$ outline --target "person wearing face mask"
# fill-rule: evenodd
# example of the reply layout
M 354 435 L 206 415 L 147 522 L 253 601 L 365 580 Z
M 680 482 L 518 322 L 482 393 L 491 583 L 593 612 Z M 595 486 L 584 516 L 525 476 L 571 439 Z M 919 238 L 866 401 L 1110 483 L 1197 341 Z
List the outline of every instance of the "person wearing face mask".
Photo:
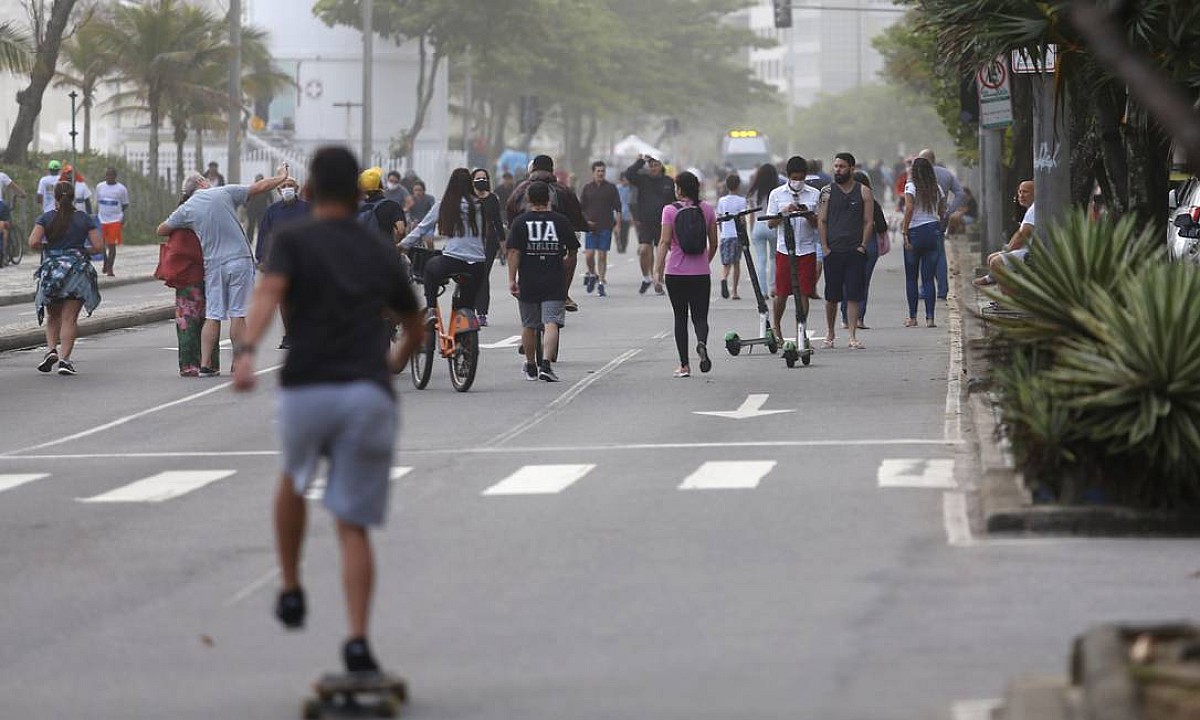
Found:
M 411 193 L 401 183 L 401 174 L 397 171 L 393 170 L 388 173 L 384 188 L 384 197 L 399 204 L 406 213 L 410 210 L 413 204 L 413 199 Z
M 481 283 L 477 300 L 476 310 L 480 325 L 484 327 L 488 325 L 488 313 L 490 309 L 490 273 L 504 238 L 505 231 L 502 219 L 502 209 L 500 201 L 496 194 L 492 192 L 491 179 L 487 169 L 477 168 L 472 173 L 472 182 L 483 213 L 485 250 L 486 254 Z
M 817 219 L 814 211 L 820 201 L 820 191 L 806 183 L 808 163 L 802 156 L 792 156 L 786 163 L 787 182 L 771 191 L 763 214 L 773 216 L 807 210 L 807 214 L 792 219 L 800 300 L 802 317 L 808 318 L 809 300 L 815 291 L 817 280 L 817 251 L 820 243 L 817 228 Z M 766 220 L 764 225 L 776 231 L 776 251 L 774 255 L 774 274 L 773 327 L 776 338 L 783 338 L 781 322 L 789 299 L 793 294 L 790 262 L 781 219 Z
M 364 199 L 359 209 L 358 221 L 363 225 L 376 231 L 397 245 L 407 231 L 407 216 L 401 204 L 388 198 L 384 192 L 382 181 L 383 174 L 380 167 L 371 167 L 360 174 L 360 189 L 364 195 Z
M 290 177 L 278 188 L 281 199 L 268 207 L 259 226 L 255 255 L 257 267 L 261 270 L 268 262 L 272 241 L 281 229 L 308 218 L 310 211 L 309 203 L 301 198 L 297 181 Z M 288 332 L 288 319 L 286 308 L 281 304 L 280 313 L 284 328 L 284 334 L 279 349 L 290 349 L 290 342 Z

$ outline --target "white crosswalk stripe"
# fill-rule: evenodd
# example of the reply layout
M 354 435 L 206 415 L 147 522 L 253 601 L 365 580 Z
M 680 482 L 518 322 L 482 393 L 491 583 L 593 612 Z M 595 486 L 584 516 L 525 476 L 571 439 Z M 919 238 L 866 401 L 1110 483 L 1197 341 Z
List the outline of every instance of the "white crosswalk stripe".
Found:
M 711 461 L 704 463 L 677 487 L 681 490 L 750 489 L 756 488 L 760 482 L 776 465 L 776 461 Z
M 582 478 L 595 468 L 595 464 L 563 464 L 559 465 L 528 465 L 521 468 L 500 482 L 486 489 L 482 494 L 490 496 L 495 495 L 514 495 L 553 494 L 561 492 Z
M 906 488 L 953 489 L 957 487 L 954 478 L 954 459 L 926 459 L 904 458 L 902 459 L 884 459 L 880 465 L 877 474 L 878 485 L 882 488 Z
M 181 496 L 217 481 L 227 478 L 235 474 L 236 470 L 215 470 L 213 471 L 169 471 L 156 474 L 94 497 L 77 499 L 83 503 L 161 502 Z
M 25 473 L 23 474 L 15 473 L 13 474 L 0 474 L 0 492 L 12 489 L 20 486 L 49 476 L 49 473 Z

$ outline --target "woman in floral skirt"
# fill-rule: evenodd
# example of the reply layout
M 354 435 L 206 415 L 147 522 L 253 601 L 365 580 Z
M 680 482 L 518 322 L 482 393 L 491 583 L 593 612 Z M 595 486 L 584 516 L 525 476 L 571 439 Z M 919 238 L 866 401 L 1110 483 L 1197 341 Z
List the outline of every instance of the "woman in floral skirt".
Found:
M 181 377 L 198 377 L 201 363 L 201 329 L 205 320 L 205 291 L 203 257 L 199 239 L 191 229 L 175 229 L 167 239 L 173 256 L 181 261 L 182 268 L 171 284 L 176 290 L 175 320 L 176 324 L 179 372 Z M 219 370 L 219 353 L 213 352 L 212 357 L 213 369 Z M 185 195 L 179 200 L 181 205 L 189 198 Z

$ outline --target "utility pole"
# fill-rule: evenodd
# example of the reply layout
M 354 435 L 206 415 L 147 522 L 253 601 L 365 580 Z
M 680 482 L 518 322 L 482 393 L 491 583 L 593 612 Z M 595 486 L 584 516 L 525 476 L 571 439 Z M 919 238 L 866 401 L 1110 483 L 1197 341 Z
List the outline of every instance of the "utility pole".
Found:
M 364 167 L 372 165 L 373 144 L 373 0 L 363 0 L 362 5 L 363 48 L 362 69 L 363 84 L 362 93 L 362 141 L 361 160 Z
M 229 33 L 231 53 L 228 82 L 228 113 L 227 165 L 226 172 L 229 184 L 241 183 L 240 152 L 240 137 L 242 106 L 241 97 L 241 23 L 242 7 L 241 0 L 229 0 Z
M 1055 222 L 1064 218 L 1071 208 L 1070 179 L 1070 154 L 1071 142 L 1065 114 L 1058 111 L 1056 82 L 1052 71 L 1039 73 L 1032 76 L 1034 108 L 1034 177 L 1037 232 L 1040 236 Z

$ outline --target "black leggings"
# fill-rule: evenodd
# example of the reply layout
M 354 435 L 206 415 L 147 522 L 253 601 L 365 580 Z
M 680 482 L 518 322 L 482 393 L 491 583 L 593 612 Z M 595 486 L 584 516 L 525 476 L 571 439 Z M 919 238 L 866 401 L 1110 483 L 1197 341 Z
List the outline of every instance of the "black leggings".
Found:
M 485 262 L 468 263 L 460 259 L 444 255 L 439 255 L 429 259 L 424 269 L 423 280 L 427 305 L 431 307 L 435 304 L 441 285 L 454 276 L 460 274 L 467 276 L 466 280 L 459 288 L 457 301 L 452 304 L 454 308 L 464 307 L 474 309 L 478 290 L 483 276 Z
M 689 313 L 699 342 L 707 343 L 709 332 L 708 316 L 711 288 L 711 277 L 707 275 L 666 275 L 665 280 L 666 287 L 674 312 L 674 334 L 681 365 L 689 365 L 688 347 L 689 343 L 687 322 Z
M 479 314 L 487 315 L 490 309 L 491 290 L 490 283 L 490 275 L 498 253 L 502 251 L 500 244 L 496 242 L 488 242 L 486 250 L 486 256 L 481 274 L 481 282 L 477 294 L 477 304 L 476 309 Z

